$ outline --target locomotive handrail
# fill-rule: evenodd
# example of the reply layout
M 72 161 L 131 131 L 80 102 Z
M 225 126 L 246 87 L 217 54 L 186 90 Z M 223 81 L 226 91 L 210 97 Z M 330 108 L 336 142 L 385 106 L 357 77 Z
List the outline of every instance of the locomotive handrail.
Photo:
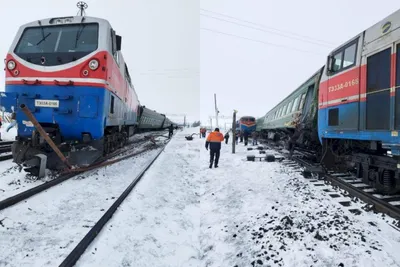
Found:
M 70 80 L 67 82 L 61 82 L 57 80 L 54 80 L 54 83 L 59 86 L 69 86 L 74 85 L 74 82 L 71 80 Z
M 22 78 L 22 82 L 25 84 L 31 85 L 42 84 L 42 81 L 41 81 L 37 79 L 31 83 L 28 82 L 30 81 L 23 79 Z

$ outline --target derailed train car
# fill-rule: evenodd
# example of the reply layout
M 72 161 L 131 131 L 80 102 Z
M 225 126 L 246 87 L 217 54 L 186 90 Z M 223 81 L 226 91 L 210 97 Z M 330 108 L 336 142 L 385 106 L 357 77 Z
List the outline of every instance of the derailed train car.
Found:
M 400 9 L 383 20 L 357 35 L 330 53 L 324 67 L 310 80 L 316 80 L 313 84 L 314 95 L 312 103 L 317 103 L 317 112 L 313 112 L 315 104 L 307 111 L 307 104 L 300 104 L 299 109 L 284 107 L 297 98 L 298 93 L 303 94 L 308 87 L 307 82 L 270 111 L 263 117 L 264 123 L 257 128 L 272 139 L 277 134 L 285 134 L 292 143 L 300 144 L 304 129 L 312 134 L 303 141 L 314 143 L 315 135 L 313 131 L 318 130 L 319 150 L 320 160 L 328 168 L 336 167 L 356 170 L 358 177 L 362 178 L 364 183 L 374 186 L 378 191 L 389 194 L 400 193 L 400 88 Z M 299 115 L 300 124 L 296 118 L 296 111 Z
M 323 66 L 306 81 L 296 89 L 288 96 L 272 109 L 264 116 L 257 121 L 257 129 L 261 134 L 262 137 L 276 141 L 282 140 L 284 142 L 294 142 L 299 146 L 310 149 L 316 148 L 319 144 L 317 126 L 318 91 L 319 87 L 319 84 L 323 69 Z
M 43 19 L 22 25 L 15 36 L 5 60 L 6 64 L 6 79 L 5 92 L 1 94 L 1 105 L 4 111 L 15 113 L 18 126 L 16 141 L 12 146 L 14 163 L 32 165 L 37 168 L 33 160 L 37 154 L 47 155 L 47 168 L 56 170 L 65 168 L 64 164 L 34 126 L 31 117 L 35 118 L 41 127 L 72 165 L 81 166 L 91 164 L 100 157 L 125 145 L 129 137 L 139 130 L 151 130 L 164 127 L 166 117 L 141 106 L 131 80 L 127 65 L 121 51 L 122 36 L 117 35 L 108 20 L 93 17 L 73 16 L 67 17 Z

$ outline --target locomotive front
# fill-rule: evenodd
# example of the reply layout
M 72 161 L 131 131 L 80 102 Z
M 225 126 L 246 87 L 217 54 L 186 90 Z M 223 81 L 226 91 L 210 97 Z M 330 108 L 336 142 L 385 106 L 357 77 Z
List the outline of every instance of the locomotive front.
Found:
M 114 44 L 109 43 L 110 28 L 105 20 L 86 17 L 68 17 L 41 20 L 24 25 L 19 30 L 6 57 L 6 79 L 5 94 L 2 95 L 1 104 L 6 111 L 15 112 L 18 126 L 18 134 L 12 148 L 14 160 L 17 164 L 25 163 L 39 153 L 47 155 L 47 167 L 51 169 L 63 169 L 64 165 L 34 127 L 31 120 L 21 110 L 21 105 L 25 105 L 33 115 L 53 141 L 68 158 L 71 164 L 90 164 L 103 154 L 103 138 L 106 119 L 105 102 L 110 96 L 106 93 L 108 84 L 107 77 L 107 53 Z

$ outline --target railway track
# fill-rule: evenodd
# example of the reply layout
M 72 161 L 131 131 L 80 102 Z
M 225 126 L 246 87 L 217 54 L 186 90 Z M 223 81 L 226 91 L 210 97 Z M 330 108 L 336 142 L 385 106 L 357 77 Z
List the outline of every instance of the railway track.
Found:
M 67 180 L 77 176 L 85 172 L 105 166 L 110 165 L 123 160 L 142 154 L 151 149 L 151 148 L 144 149 L 136 152 L 132 152 L 130 151 L 145 143 L 149 142 L 155 145 L 154 140 L 151 138 L 144 136 L 144 138 L 133 142 L 129 145 L 114 152 L 98 161 L 94 164 L 85 168 L 77 169 L 62 173 L 54 179 L 7 198 L 0 201 L 0 211 L 5 209 L 29 198 L 46 190 Z M 155 149 L 158 146 L 154 146 Z
M 359 199 L 366 203 L 364 210 L 371 210 L 386 214 L 395 219 L 400 221 L 400 195 L 384 195 L 379 193 L 372 187 L 364 183 L 361 178 L 357 178 L 355 174 L 348 172 L 345 173 L 329 171 L 325 171 L 323 167 L 319 164 L 311 161 L 307 152 L 301 151 L 296 151 L 291 158 L 289 154 L 282 151 L 282 147 L 277 147 L 270 143 L 265 146 L 272 150 L 279 151 L 286 159 L 286 161 L 282 163 L 287 166 L 296 168 L 303 168 L 304 170 L 303 175 L 307 178 L 316 186 L 330 185 L 334 188 L 339 188 L 347 192 L 341 196 L 353 198 L 351 199 L 356 202 Z M 351 201 L 344 201 L 339 203 L 349 208 L 350 211 L 354 213 L 362 212 L 351 208 Z M 325 189 L 324 191 L 333 198 L 341 197 L 335 190 Z M 398 221 L 395 226 L 400 226 Z
M 0 143 L 0 161 L 3 161 L 8 160 L 13 158 L 11 152 L 11 146 L 14 141 L 3 141 L 1 142 Z
M 132 181 L 124 191 L 104 214 L 95 224 L 84 237 L 59 266 L 60 267 L 70 267 L 74 266 L 79 259 L 84 253 L 89 246 L 113 215 L 124 200 L 129 194 L 152 165 L 163 151 L 166 145 L 170 141 L 168 141 L 164 146 L 154 157 L 142 170 Z

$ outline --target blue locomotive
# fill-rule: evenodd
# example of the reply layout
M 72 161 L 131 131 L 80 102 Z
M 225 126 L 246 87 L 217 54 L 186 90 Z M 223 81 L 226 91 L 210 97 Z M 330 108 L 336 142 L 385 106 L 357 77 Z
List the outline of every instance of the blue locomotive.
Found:
M 102 156 L 122 147 L 133 134 L 140 130 L 155 130 L 169 127 L 172 123 L 166 116 L 141 106 L 131 80 L 127 65 L 121 52 L 122 39 L 114 30 L 108 21 L 100 18 L 81 16 L 72 16 L 43 19 L 26 24 L 20 27 L 12 43 L 6 58 L 6 79 L 5 92 L 1 96 L 1 105 L 4 111 L 15 113 L 18 126 L 18 134 L 12 148 L 14 161 L 19 164 L 25 163 L 39 154 L 47 155 L 47 168 L 57 170 L 65 167 L 53 150 L 40 134 L 33 123 L 21 109 L 21 105 L 27 107 L 43 129 L 72 165 L 80 166 L 90 164 Z

